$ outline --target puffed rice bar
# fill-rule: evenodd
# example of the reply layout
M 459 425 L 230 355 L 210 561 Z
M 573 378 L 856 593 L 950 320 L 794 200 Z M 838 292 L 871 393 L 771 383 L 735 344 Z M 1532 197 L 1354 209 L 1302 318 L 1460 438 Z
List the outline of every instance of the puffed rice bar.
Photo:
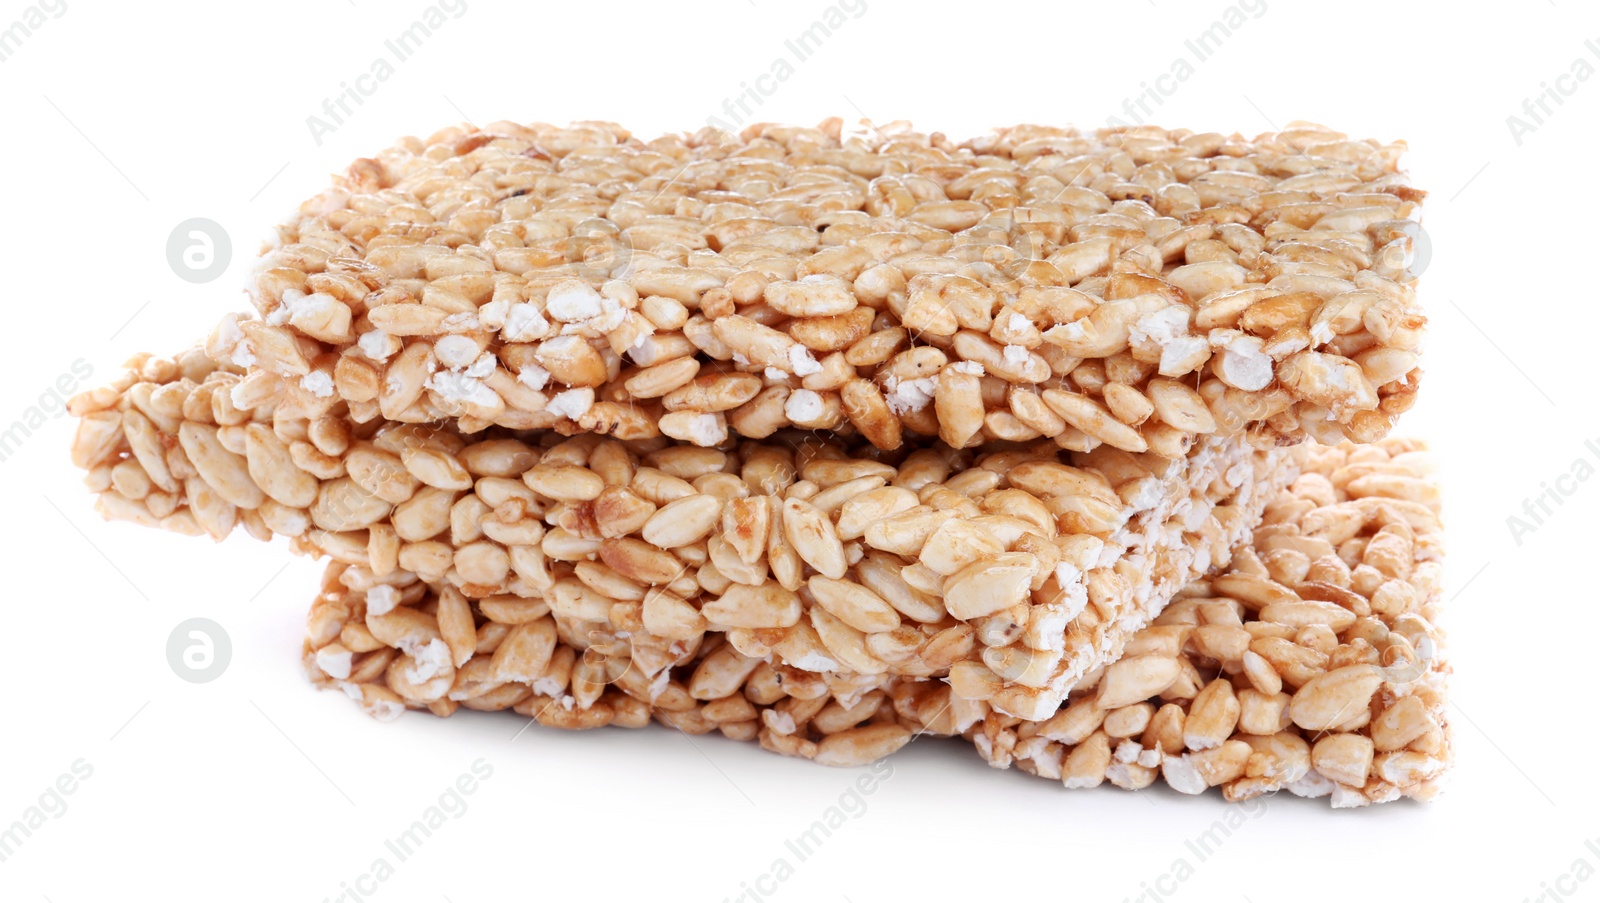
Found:
M 1190 584 L 1150 627 L 1130 641 L 1121 660 L 1079 685 L 1063 710 L 1041 724 L 992 713 L 966 731 L 986 759 L 998 768 L 1012 765 L 1076 788 L 1107 782 L 1134 790 L 1157 778 L 1187 794 L 1219 786 L 1230 802 L 1284 789 L 1301 796 L 1330 797 L 1334 807 L 1355 807 L 1407 797 L 1429 800 L 1440 790 L 1453 758 L 1446 681 L 1450 672 L 1441 629 L 1443 538 L 1437 485 L 1428 473 L 1421 443 L 1389 439 L 1379 444 L 1299 449 L 1305 472 L 1270 506 L 1250 548 L 1242 549 L 1226 573 Z
M 372 614 L 369 577 L 335 561 L 311 610 L 303 664 L 314 683 L 344 690 L 376 718 L 391 719 L 410 707 L 448 716 L 457 708 L 516 711 L 555 728 L 642 727 L 653 719 L 695 735 L 712 731 L 829 765 L 859 765 L 896 751 L 918 734 L 966 735 L 992 766 L 1018 768 L 1076 789 L 1109 783 L 1137 791 L 1161 779 L 1184 794 L 1218 787 L 1230 802 L 1281 790 L 1351 808 L 1406 797 L 1427 800 L 1439 792 L 1452 757 L 1443 636 L 1439 628 L 1442 549 L 1436 487 L 1422 468 L 1419 444 L 1393 440 L 1376 445 L 1296 450 L 1305 472 L 1268 509 L 1267 522 L 1224 572 L 1189 585 L 1155 623 L 1135 636 L 1122 659 L 1091 676 L 1062 709 L 1041 720 L 1021 721 L 954 694 L 949 680 L 813 672 L 746 655 L 712 634 L 654 673 L 642 672 L 621 644 L 591 640 L 556 612 L 539 615 L 555 625 L 531 630 L 528 610 L 466 599 L 450 586 L 406 585 L 399 607 Z M 474 655 L 456 669 L 448 650 L 467 643 Z M 531 679 L 515 677 L 514 660 Z
M 721 631 L 747 655 L 770 654 L 800 668 L 930 676 L 951 673 L 958 692 L 1024 718 L 1054 709 L 1082 676 L 1114 658 L 1129 635 L 1150 622 L 1177 590 L 1245 542 L 1272 490 L 1294 476 L 1285 450 L 1254 450 L 1242 439 L 1202 438 L 1186 458 L 1168 459 L 1106 447 L 1070 454 L 1043 440 L 973 456 L 941 446 L 849 457 L 840 445 L 805 434 L 777 434 L 789 444 L 748 442 L 727 452 L 648 439 L 627 443 L 593 434 L 474 434 L 380 421 L 357 425 L 329 414 L 307 420 L 275 397 L 247 408 L 249 380 L 193 350 L 175 360 L 144 358 L 118 382 L 73 398 L 72 411 L 83 418 L 73 449 L 106 516 L 221 538 L 239 524 L 256 536 L 287 535 L 303 550 L 358 564 L 387 584 L 411 577 L 447 582 L 469 597 L 515 596 L 575 612 L 630 641 L 637 658 L 663 663 L 707 630 Z
M 450 128 L 360 160 L 280 227 L 249 288 L 260 318 L 228 316 L 211 337 L 212 354 L 274 377 L 258 388 L 289 394 L 300 408 L 348 401 L 353 419 L 424 423 L 453 419 L 465 433 L 496 425 L 719 445 L 732 434 L 762 439 L 785 427 L 852 432 L 887 450 L 911 436 L 937 436 L 952 447 L 1044 437 L 1081 452 L 1102 444 L 1177 457 L 1194 435 L 1250 433 L 1262 444 L 1297 438 L 1377 440 L 1415 399 L 1422 317 L 1408 265 L 1421 197 L 1397 167 L 1405 145 L 1362 141 L 1308 123 L 1253 138 L 1144 127 L 1089 132 L 1025 124 L 959 143 L 900 124 L 848 136 L 834 118 L 815 129 L 754 125 L 737 137 L 709 130 L 643 141 L 611 123 Z

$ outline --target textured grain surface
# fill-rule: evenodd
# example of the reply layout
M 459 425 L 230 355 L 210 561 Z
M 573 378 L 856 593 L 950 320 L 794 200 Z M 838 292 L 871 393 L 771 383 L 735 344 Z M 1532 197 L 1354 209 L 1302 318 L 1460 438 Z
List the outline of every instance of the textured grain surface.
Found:
M 254 397 L 250 376 L 193 352 L 171 362 L 148 357 L 111 389 L 73 400 L 82 421 L 78 452 L 107 516 L 223 538 L 237 524 L 259 537 L 287 535 L 298 549 L 357 565 L 390 585 L 406 579 L 448 584 L 469 598 L 510 597 L 541 600 L 584 616 L 654 658 L 713 630 L 749 656 L 772 656 L 805 669 L 935 676 L 962 662 L 959 691 L 1025 718 L 1053 708 L 1078 678 L 1113 659 L 1130 634 L 1151 621 L 1174 592 L 1245 542 L 1272 490 L 1294 476 L 1283 450 L 1252 450 L 1243 438 L 1204 437 L 1178 460 L 1102 447 L 1076 454 L 1043 440 L 959 452 L 936 442 L 889 452 L 795 431 L 715 449 L 648 440 L 493 429 L 469 436 L 451 428 L 350 420 L 336 411 L 313 417 L 273 396 Z M 145 479 L 146 461 L 169 476 L 170 492 Z M 119 440 L 109 414 L 124 423 Z
M 506 609 L 415 581 L 400 591 L 401 607 L 374 615 L 372 586 L 358 568 L 332 563 L 312 610 L 304 663 L 314 683 L 345 690 L 375 716 L 395 717 L 409 706 L 447 716 L 458 707 L 513 710 L 556 727 L 641 726 L 653 719 L 695 734 L 713 731 L 830 765 L 855 765 L 891 753 L 918 734 L 965 735 L 992 766 L 1019 768 L 1075 788 L 1110 784 L 1136 790 L 1160 779 L 1186 794 L 1217 787 L 1231 801 L 1283 789 L 1345 807 L 1437 794 L 1451 759 L 1443 637 L 1439 628 L 1441 532 L 1435 506 L 1413 498 L 1432 494 L 1415 444 L 1390 440 L 1381 445 L 1300 451 L 1305 471 L 1268 509 L 1265 525 L 1224 571 L 1189 584 L 1153 625 L 1134 636 L 1124 657 L 1084 679 L 1061 709 L 1027 722 L 961 696 L 951 680 L 809 671 L 741 653 L 719 635 L 709 634 L 670 659 L 645 664 L 623 646 L 580 630 L 557 610 Z M 531 619 L 545 626 L 535 660 L 544 670 L 505 676 L 494 667 Z
M 1131 451 L 1173 451 L 1194 434 L 1252 432 L 1262 443 L 1308 435 L 1326 442 L 1379 439 L 1414 399 L 1422 325 L 1408 263 L 1421 196 L 1397 168 L 1404 145 L 1362 141 L 1310 124 L 1252 138 L 1145 128 L 1091 132 L 1023 125 L 959 143 L 897 127 L 849 137 L 833 119 L 814 129 L 757 126 L 737 136 L 705 132 L 642 141 L 615 124 L 489 126 L 410 139 L 356 164 L 281 226 L 250 287 L 260 319 L 229 317 L 211 339 L 215 356 L 275 375 L 272 388 L 312 407 L 347 400 L 358 419 L 458 423 L 469 433 L 493 425 L 718 444 L 732 433 L 762 439 L 784 425 L 857 433 L 884 449 L 921 434 L 955 446 L 1045 436 L 1077 451 L 1102 443 Z

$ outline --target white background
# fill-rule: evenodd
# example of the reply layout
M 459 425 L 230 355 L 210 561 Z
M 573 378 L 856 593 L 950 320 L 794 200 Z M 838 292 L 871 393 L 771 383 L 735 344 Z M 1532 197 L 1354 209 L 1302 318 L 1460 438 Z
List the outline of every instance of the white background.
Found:
M 1216 795 L 1077 790 L 985 766 L 962 741 L 921 740 L 892 758 L 893 776 L 771 899 L 863 903 L 912 899 L 1134 900 L 1184 858 L 1194 874 L 1160 881 L 1165 900 L 1536 899 L 1548 887 L 1597 899 L 1600 861 L 1600 792 L 1593 777 L 1598 480 L 1562 483 L 1575 491 L 1546 523 L 1516 542 L 1506 520 L 1583 457 L 1600 466 L 1595 389 L 1598 78 L 1560 81 L 1564 103 L 1517 140 L 1506 120 L 1581 59 L 1600 67 L 1600 15 L 1574 0 L 1512 4 L 1266 3 L 1155 112 L 1158 123 L 1252 135 L 1299 118 L 1321 121 L 1361 137 L 1407 138 L 1433 247 L 1422 289 L 1433 319 L 1423 400 L 1402 427 L 1435 443 L 1447 494 L 1456 779 L 1436 802 L 1331 813 L 1323 801 L 1270 798 L 1205 862 L 1184 845 L 1231 812 Z M 53 817 L 0 867 L 0 899 L 60 903 L 109 899 L 315 901 L 337 898 L 435 798 L 481 757 L 494 769 L 469 804 L 378 888 L 373 900 L 734 899 L 757 877 L 858 778 L 715 737 L 690 739 L 664 728 L 572 734 L 533 729 L 511 714 L 369 721 L 342 695 L 313 692 L 298 670 L 303 618 L 321 567 L 238 535 L 223 545 L 99 521 L 66 458 L 71 418 L 54 417 L 0 466 L 7 589 L 0 626 L 7 703 L 0 724 L 0 826 L 11 823 L 79 758 L 94 769 Z M 22 417 L 79 358 L 104 382 L 134 350 L 177 351 L 244 300 L 238 287 L 268 227 L 355 157 L 457 121 L 617 119 L 643 136 L 700 127 L 822 13 L 825 1 L 467 3 L 319 146 L 305 123 L 425 8 L 413 2 L 67 3 L 0 65 L 5 333 L 0 428 Z M 1019 120 L 1099 125 L 1163 73 L 1226 8 L 1225 2 L 867 3 L 765 101 L 762 118 L 811 124 L 829 115 L 901 119 L 961 137 Z M 233 637 L 233 662 L 215 683 L 189 685 L 169 670 L 164 643 L 175 624 L 199 615 L 219 621 Z M 180 281 L 165 260 L 167 233 L 191 216 L 218 220 L 234 239 L 230 269 L 209 286 Z M 0 31 L 26 11 L 20 0 L 2 0 Z

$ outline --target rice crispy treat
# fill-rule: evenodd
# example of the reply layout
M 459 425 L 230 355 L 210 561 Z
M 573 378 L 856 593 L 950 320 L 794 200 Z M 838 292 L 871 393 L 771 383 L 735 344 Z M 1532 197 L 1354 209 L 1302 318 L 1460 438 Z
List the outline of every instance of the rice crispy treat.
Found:
M 793 431 L 716 450 L 657 439 L 626 442 L 594 434 L 516 433 L 497 428 L 477 434 L 378 420 L 359 425 L 331 414 L 310 421 L 271 396 L 258 407 L 240 407 L 247 378 L 193 350 L 173 360 L 147 358 L 110 386 L 72 400 L 82 420 L 73 451 L 105 516 L 221 539 L 240 525 L 257 537 L 286 536 L 302 551 L 348 562 L 390 591 L 415 582 L 445 583 L 471 598 L 506 597 L 561 609 L 627 641 L 651 673 L 712 630 L 749 656 L 771 656 L 805 670 L 931 676 L 953 672 L 957 693 L 1026 719 L 1053 711 L 1080 677 L 1115 659 L 1127 637 L 1150 622 L 1176 591 L 1244 543 L 1272 492 L 1295 475 L 1285 449 L 1253 450 L 1243 438 L 1204 437 L 1176 460 L 1100 446 L 1087 453 L 1070 453 L 1045 440 L 960 452 L 938 444 L 887 452 Z
M 966 736 L 991 765 L 1021 769 L 1076 789 L 1109 784 L 1137 791 L 1160 780 L 1190 795 L 1218 786 L 1230 802 L 1281 790 L 1351 808 L 1407 797 L 1425 800 L 1439 792 L 1452 757 L 1443 635 L 1439 627 L 1442 551 L 1436 493 L 1416 443 L 1391 440 L 1379 445 L 1297 449 L 1304 473 L 1268 507 L 1266 522 L 1224 570 L 1188 585 L 1153 625 L 1136 634 L 1122 659 L 1088 677 L 1060 710 L 1035 721 L 1022 720 L 955 693 L 956 680 L 805 670 L 765 657 L 745 656 L 722 636 L 709 632 L 652 673 L 612 636 L 596 635 L 562 613 L 495 599 L 469 600 L 453 587 L 412 582 L 397 590 L 399 604 L 372 605 L 375 582 L 357 566 L 332 562 L 311 610 L 303 664 L 315 685 L 344 690 L 370 714 L 387 721 L 410 707 L 448 716 L 458 708 L 514 711 L 553 728 L 642 727 L 653 719 L 693 735 L 713 732 L 828 765 L 860 765 L 892 753 L 918 735 Z
M 1123 659 L 1080 683 L 1064 708 L 1046 722 L 1032 724 L 992 712 L 965 730 L 991 765 L 1017 767 L 1077 788 L 1106 782 L 1136 790 L 1157 778 L 1186 794 L 1220 786 L 1229 802 L 1283 789 L 1302 796 L 1330 797 L 1333 807 L 1355 807 L 1407 797 L 1426 801 L 1438 793 L 1454 760 L 1446 693 L 1449 668 L 1441 627 L 1443 540 L 1438 489 L 1419 441 L 1389 440 L 1376 444 L 1297 448 L 1304 473 L 1270 506 L 1251 546 L 1241 550 L 1226 573 L 1193 583 L 1125 648 Z
M 837 118 L 810 129 L 755 124 L 736 137 L 709 129 L 644 142 L 612 123 L 451 128 L 359 161 L 280 226 L 247 286 L 255 315 L 227 314 L 202 345 L 170 358 L 139 354 L 112 384 L 75 396 L 73 455 L 104 516 L 221 540 L 235 529 L 331 560 L 311 616 L 304 663 L 316 684 L 342 688 L 374 715 L 509 708 L 553 727 L 672 724 L 836 766 L 868 763 L 924 733 L 969 738 L 987 762 L 1082 786 L 1220 788 L 1230 801 L 1283 789 L 1349 806 L 1435 794 L 1451 756 L 1437 611 L 1441 546 L 1437 494 L 1415 444 L 1384 437 L 1416 397 L 1422 328 L 1411 259 L 1422 197 L 1398 167 L 1404 144 L 1359 141 L 1310 123 L 1250 138 L 1143 127 L 1089 131 L 1023 125 L 960 143 L 898 123 L 852 135 Z
M 1423 320 L 1408 267 L 1422 196 L 1398 168 L 1404 144 L 1360 141 L 1309 123 L 1252 138 L 1146 127 L 1086 131 L 1023 124 L 959 143 L 900 124 L 848 135 L 834 118 L 813 129 L 756 124 L 737 136 L 709 130 L 643 141 L 612 123 L 449 128 L 360 160 L 281 225 L 248 290 L 260 317 L 228 316 L 210 338 L 212 355 L 263 374 L 252 392 L 288 394 L 301 409 L 347 404 L 355 421 L 454 422 L 466 434 L 494 426 L 719 445 L 733 435 L 762 439 L 787 426 L 860 435 L 883 450 L 934 435 L 952 447 L 1045 437 L 1078 452 L 1100 445 L 1176 458 L 1194 435 L 1249 433 L 1259 445 L 1299 439 L 1375 441 L 1413 401 Z

